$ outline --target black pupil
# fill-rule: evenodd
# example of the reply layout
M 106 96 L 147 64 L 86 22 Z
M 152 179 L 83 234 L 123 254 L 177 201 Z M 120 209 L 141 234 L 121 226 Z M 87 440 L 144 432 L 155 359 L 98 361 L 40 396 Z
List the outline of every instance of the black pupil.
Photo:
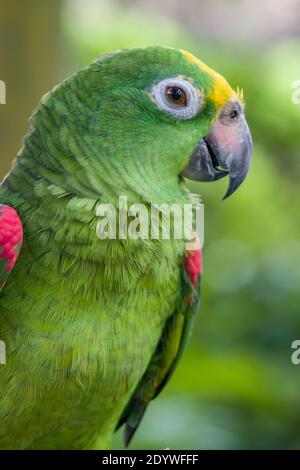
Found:
M 176 87 L 172 87 L 169 91 L 169 95 L 171 96 L 172 100 L 177 101 L 179 101 L 183 99 L 184 97 L 184 93 L 182 89 Z

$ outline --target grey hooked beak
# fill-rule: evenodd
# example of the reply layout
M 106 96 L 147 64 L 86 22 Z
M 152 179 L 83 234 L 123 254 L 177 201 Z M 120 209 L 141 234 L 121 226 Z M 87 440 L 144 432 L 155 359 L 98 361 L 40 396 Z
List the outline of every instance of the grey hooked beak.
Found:
M 241 106 L 238 102 L 234 101 L 229 103 L 223 108 L 208 135 L 198 143 L 188 163 L 182 172 L 182 176 L 197 181 L 215 181 L 225 176 L 229 175 L 229 185 L 226 193 L 223 199 L 227 198 L 239 187 L 246 177 L 249 169 L 252 157 L 252 141 L 250 132 Z

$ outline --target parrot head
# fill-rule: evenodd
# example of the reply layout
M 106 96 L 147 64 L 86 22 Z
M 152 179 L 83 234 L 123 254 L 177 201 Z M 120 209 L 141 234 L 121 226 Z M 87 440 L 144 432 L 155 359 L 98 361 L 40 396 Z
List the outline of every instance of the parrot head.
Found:
M 53 153 L 53 147 L 59 147 L 59 153 L 73 157 L 74 172 L 89 188 L 103 185 L 103 181 L 121 194 L 123 188 L 134 188 L 147 199 L 151 189 L 157 196 L 165 190 L 181 182 L 186 178 L 199 181 L 215 181 L 228 175 L 229 185 L 225 198 L 233 193 L 246 177 L 249 168 L 252 152 L 251 136 L 244 116 L 242 94 L 233 90 L 224 78 L 188 52 L 165 47 L 150 47 L 143 49 L 128 49 L 105 54 L 66 81 L 43 99 L 41 107 L 33 118 L 34 127 L 41 128 L 41 122 L 47 115 L 55 129 L 47 138 L 48 155 Z

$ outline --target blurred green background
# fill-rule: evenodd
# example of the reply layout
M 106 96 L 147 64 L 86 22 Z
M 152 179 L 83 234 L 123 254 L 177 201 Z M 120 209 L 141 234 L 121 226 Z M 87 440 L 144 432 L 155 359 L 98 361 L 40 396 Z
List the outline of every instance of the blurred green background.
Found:
M 257 449 L 300 448 L 300 368 L 291 363 L 291 342 L 300 338 L 300 247 L 299 182 L 300 106 L 292 103 L 292 83 L 300 78 L 300 5 L 298 0 L 264 0 L 260 2 L 248 0 L 121 0 L 26 0 L 0 0 L 0 78 L 7 84 L 7 105 L 0 105 L 0 177 L 4 176 L 17 152 L 27 127 L 27 119 L 43 94 L 63 78 L 88 63 L 102 52 L 121 48 L 161 44 L 189 50 L 227 77 L 231 85 L 243 88 L 247 106 L 246 111 L 254 142 L 254 160 L 250 176 L 235 196 L 222 204 L 226 182 L 211 184 L 194 184 L 193 190 L 202 193 L 205 205 L 205 269 L 202 310 L 191 344 L 169 387 L 151 406 L 131 448 L 158 449 Z M 117 434 L 114 448 L 121 448 L 121 437 Z

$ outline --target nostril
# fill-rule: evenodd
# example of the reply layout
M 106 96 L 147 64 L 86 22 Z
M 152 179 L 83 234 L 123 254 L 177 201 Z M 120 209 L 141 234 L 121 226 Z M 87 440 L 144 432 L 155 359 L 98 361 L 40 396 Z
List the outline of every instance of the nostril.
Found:
M 230 103 L 226 106 L 225 106 L 220 115 L 219 120 L 222 124 L 227 125 L 232 125 L 238 123 L 242 114 L 242 109 L 239 103 L 235 102 L 234 103 Z

